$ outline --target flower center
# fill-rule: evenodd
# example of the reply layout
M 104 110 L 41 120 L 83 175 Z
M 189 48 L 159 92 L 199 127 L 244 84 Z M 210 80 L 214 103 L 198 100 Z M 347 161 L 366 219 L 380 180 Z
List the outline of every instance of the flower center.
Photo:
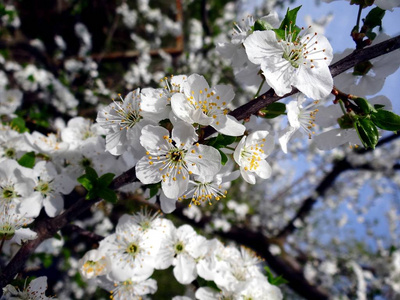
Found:
M 301 62 L 302 55 L 301 50 L 297 49 L 292 49 L 292 50 L 285 52 L 284 52 L 282 57 L 288 61 L 289 61 L 291 65 L 295 68 L 298 68 L 299 66 L 299 62 Z
M 184 246 L 182 242 L 178 242 L 175 246 L 175 253 L 178 254 L 182 253 L 184 250 Z
M 43 196 L 47 196 L 50 191 L 51 193 L 51 188 L 49 182 L 44 182 L 46 181 L 39 180 L 39 182 L 37 186 L 36 186 L 34 190 L 40 192 Z
M 241 155 L 245 160 L 246 164 L 244 168 L 247 172 L 248 170 L 252 171 L 256 171 L 259 166 L 259 161 L 263 160 L 260 156 L 264 154 L 264 150 L 261 148 L 265 146 L 264 145 L 263 143 L 259 144 L 258 143 L 247 147 L 242 150 Z M 262 139 L 262 142 L 265 142 L 265 139 Z
M 80 162 L 79 164 L 84 168 L 92 166 L 92 161 L 88 158 L 84 157 Z
M 131 243 L 131 245 L 130 243 L 126 249 L 126 252 L 132 256 L 134 257 L 139 251 L 139 246 L 135 243 Z
M 15 191 L 13 186 L 8 186 L 3 188 L 2 189 L 2 195 L 3 199 L 10 200 L 14 198 L 15 198 L 19 197 L 18 193 Z
M 9 158 L 14 158 L 16 154 L 16 152 L 14 148 L 9 148 L 5 150 L 5 156 Z

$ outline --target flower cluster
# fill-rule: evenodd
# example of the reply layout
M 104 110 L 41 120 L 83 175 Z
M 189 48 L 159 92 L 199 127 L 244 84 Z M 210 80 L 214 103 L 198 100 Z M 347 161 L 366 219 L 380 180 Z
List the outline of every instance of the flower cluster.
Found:
M 208 240 L 195 232 L 191 226 L 185 225 L 176 228 L 171 221 L 146 212 L 133 215 L 123 215 L 119 220 L 115 232 L 101 241 L 98 249 L 87 252 L 79 262 L 79 269 L 82 276 L 87 279 L 92 279 L 99 286 L 111 292 L 111 299 L 119 300 L 126 299 L 138 299 L 142 296 L 155 293 L 157 289 L 157 284 L 155 280 L 150 278 L 155 270 L 164 270 L 172 266 L 174 277 L 179 283 L 184 285 L 192 283 L 198 276 L 208 281 L 214 281 L 219 290 L 207 287 L 200 287 L 196 293 L 196 299 L 204 300 L 209 299 L 216 299 L 221 296 L 236 299 L 267 299 L 278 300 L 283 298 L 279 288 L 270 284 L 260 270 L 260 261 L 253 252 L 245 248 L 238 249 L 232 246 L 225 246 L 216 239 Z
M 222 148 L 229 146 L 237 146 L 235 160 L 243 169 L 244 179 L 254 185 L 256 174 L 263 178 L 269 178 L 270 168 L 265 159 L 274 147 L 273 136 L 267 131 L 259 132 L 257 139 L 249 138 L 247 143 L 237 143 L 236 138 L 242 136 L 246 129 L 244 125 L 229 114 L 229 106 L 235 95 L 231 86 L 221 85 L 210 87 L 204 77 L 196 74 L 187 77 L 182 75 L 162 80 L 164 87 L 156 89 L 148 88 L 135 90 L 122 99 L 116 100 L 98 113 L 97 122 L 105 130 L 106 140 L 106 150 L 115 155 L 130 156 L 134 158 L 129 167 L 136 166 L 136 175 L 143 185 L 161 184 L 161 207 L 165 213 L 174 210 L 176 201 L 188 198 L 196 205 L 225 197 L 225 192 L 217 182 L 222 178 L 221 168 L 224 163 L 222 157 L 228 159 Z M 206 125 L 215 129 L 220 136 L 232 137 L 228 143 L 216 146 L 212 143 L 213 139 L 200 140 L 199 134 Z M 259 153 L 254 156 L 246 154 L 253 151 L 248 147 L 249 143 L 260 143 Z M 222 171 L 225 173 L 232 172 L 232 169 Z

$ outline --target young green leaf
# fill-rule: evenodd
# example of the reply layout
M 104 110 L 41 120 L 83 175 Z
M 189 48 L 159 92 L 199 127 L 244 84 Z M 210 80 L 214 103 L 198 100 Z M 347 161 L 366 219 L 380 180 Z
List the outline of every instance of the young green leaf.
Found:
M 108 202 L 116 204 L 118 200 L 118 198 L 115 191 L 108 188 L 109 187 L 105 187 L 101 189 L 100 189 L 98 193 L 98 197 L 103 199 Z
M 394 113 L 386 110 L 380 109 L 375 112 L 371 114 L 371 119 L 375 125 L 382 129 L 390 131 L 396 131 L 400 130 L 400 116 Z
M 370 119 L 366 118 L 359 118 L 355 123 L 355 128 L 361 141 L 362 141 L 364 147 L 366 148 L 370 148 L 375 149 L 375 147 L 378 141 L 379 137 L 379 133 L 376 126 Z
M 279 28 L 279 30 L 274 30 L 278 37 L 285 39 L 285 30 L 286 32 L 287 33 L 292 33 L 292 41 L 294 41 L 300 31 L 300 29 L 296 24 L 297 14 L 301 6 L 300 6 L 290 10 L 288 8 L 285 16 Z
M 285 114 L 286 109 L 286 105 L 284 103 L 276 102 L 269 105 L 265 108 L 260 110 L 260 114 L 263 118 L 272 119 L 279 116 L 280 115 Z
M 268 267 L 264 267 L 265 272 L 266 270 L 267 279 L 268 277 L 268 282 L 273 285 L 278 286 L 282 284 L 286 284 L 289 282 L 281 276 L 282 275 L 275 277 L 274 276 L 271 271 Z
M 374 107 L 364 98 L 358 97 L 359 98 L 351 99 L 354 101 L 364 114 L 368 114 L 376 111 Z
M 228 158 L 225 153 L 218 149 L 217 149 L 219 152 L 221 156 L 221 164 L 224 165 L 225 165 L 228 160 Z
M 115 174 L 111 173 L 107 173 L 103 175 L 99 178 L 99 180 L 98 181 L 101 187 L 102 186 L 109 186 L 114 178 L 115 176 Z
M 18 162 L 21 166 L 29 168 L 33 168 L 35 164 L 35 159 L 36 157 L 34 151 L 26 153 L 18 160 Z
M 23 118 L 18 117 L 11 120 L 10 125 L 10 127 L 17 131 L 21 133 L 25 132 L 29 132 L 28 127 L 27 129 L 26 124 Z

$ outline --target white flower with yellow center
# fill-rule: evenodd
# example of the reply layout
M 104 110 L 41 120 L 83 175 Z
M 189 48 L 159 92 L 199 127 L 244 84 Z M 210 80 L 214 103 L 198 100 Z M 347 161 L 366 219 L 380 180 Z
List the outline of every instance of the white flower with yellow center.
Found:
M 260 66 L 267 83 L 272 87 L 278 96 L 282 96 L 291 91 L 293 86 L 310 98 L 315 99 L 319 99 L 329 95 L 333 87 L 333 80 L 328 67 L 333 57 L 332 48 L 328 40 L 323 36 L 316 33 L 308 34 L 307 32 L 300 34 L 293 40 L 293 34 L 289 28 L 285 35 L 285 39 L 278 39 L 274 31 L 254 31 L 244 42 L 247 54 L 250 61 Z
M 123 281 L 129 279 L 137 281 L 144 280 L 153 274 L 155 259 L 159 249 L 161 240 L 160 235 L 153 232 L 143 232 L 142 228 L 134 223 L 130 217 L 124 217 L 120 219 L 116 228 L 116 233 L 109 236 L 100 242 L 99 250 L 107 255 L 111 260 L 112 267 L 108 275 L 111 279 L 118 281 Z
M 103 277 L 98 280 L 99 285 L 103 288 L 110 291 L 111 294 L 110 297 L 111 300 L 136 300 L 149 299 L 146 297 L 144 298 L 142 297 L 148 294 L 154 294 L 157 290 L 157 284 L 156 280 L 152 279 L 147 279 L 142 281 L 138 281 L 134 279 L 129 279 L 122 281 L 118 281 L 112 282 Z
M 240 171 L 242 176 L 245 181 L 251 184 L 256 184 L 256 174 L 261 178 L 266 179 L 270 177 L 271 173 L 271 168 L 265 159 L 272 151 L 274 147 L 274 137 L 267 131 L 256 131 L 248 135 L 243 137 L 237 146 L 234 153 L 234 158 L 236 162 L 240 167 Z
M 107 274 L 111 269 L 111 261 L 108 256 L 107 256 L 102 252 L 96 249 L 94 249 L 87 252 L 79 261 L 79 271 L 82 277 L 88 279 Z
M 166 197 L 172 199 L 176 199 L 186 191 L 189 183 L 189 176 L 192 174 L 208 176 L 213 176 L 218 172 L 221 167 L 221 157 L 219 153 L 215 148 L 197 143 L 197 134 L 192 126 L 183 122 L 177 122 L 172 132 L 172 138 L 166 129 L 162 127 L 149 125 L 143 128 L 140 142 L 147 152 L 145 156 L 136 164 L 136 174 L 138 179 L 144 184 L 151 184 L 161 182 L 162 189 Z
M 311 139 L 311 136 L 315 133 L 314 129 L 315 125 L 315 120 L 318 109 L 314 107 L 320 102 L 317 100 L 313 101 L 313 102 L 305 107 L 302 105 L 305 100 L 305 96 L 300 93 L 297 98 L 297 100 L 291 101 L 286 105 L 287 113 L 288 120 L 290 125 L 282 132 L 279 138 L 279 142 L 281 146 L 284 153 L 287 153 L 287 144 L 293 136 L 300 128 L 308 135 L 309 139 Z
M 126 151 L 129 146 L 135 147 L 139 138 L 142 127 L 155 122 L 144 119 L 145 114 L 141 108 L 141 98 L 140 89 L 136 89 L 128 94 L 124 99 L 120 96 L 121 101 L 113 100 L 113 103 L 112 103 L 99 112 L 96 120 L 100 125 L 102 127 L 107 130 L 106 139 L 106 151 L 108 151 L 114 155 L 120 155 Z
M 190 208 L 192 204 L 197 205 L 201 205 L 207 202 L 210 205 L 212 205 L 212 200 L 218 201 L 226 197 L 227 192 L 226 188 L 228 187 L 224 183 L 237 179 L 239 175 L 239 171 L 235 171 L 228 173 L 219 173 L 214 176 L 195 176 L 194 180 L 191 180 L 189 184 L 189 190 L 177 200 L 190 199 L 191 201 L 189 205 Z
M 220 85 L 210 88 L 204 77 L 197 74 L 192 74 L 183 85 L 183 93 L 177 93 L 172 96 L 171 103 L 173 113 L 180 119 L 190 124 L 197 124 L 205 126 L 209 125 L 216 129 L 220 133 L 231 136 L 239 136 L 243 134 L 245 130 L 244 126 L 232 116 L 228 115 L 228 105 L 233 99 L 235 95 L 231 86 L 224 85 Z
M 51 297 L 48 297 L 44 294 L 47 288 L 47 276 L 42 276 L 32 280 L 29 284 L 27 288 L 25 285 L 23 290 L 20 290 L 11 285 L 7 285 L 7 286 L 3 288 L 3 297 L 0 299 L 9 299 L 32 300 L 39 300 L 56 299 Z

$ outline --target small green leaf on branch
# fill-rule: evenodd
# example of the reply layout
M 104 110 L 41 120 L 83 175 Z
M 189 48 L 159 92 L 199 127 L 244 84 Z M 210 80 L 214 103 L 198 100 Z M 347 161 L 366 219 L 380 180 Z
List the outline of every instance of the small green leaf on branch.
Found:
M 260 116 L 264 118 L 271 119 L 272 119 L 279 116 L 280 115 L 285 114 L 286 109 L 286 105 L 284 103 L 276 102 L 275 102 L 260 110 L 259 115 Z
M 400 129 L 400 116 L 390 111 L 385 110 L 381 109 L 378 109 L 377 111 L 371 114 L 371 119 L 376 126 L 384 130 L 393 131 L 399 131 Z
M 370 119 L 366 118 L 359 118 L 355 123 L 355 128 L 359 137 L 365 148 L 370 148 L 375 149 L 375 147 L 377 143 L 379 138 L 379 134 L 378 130 L 376 126 Z

